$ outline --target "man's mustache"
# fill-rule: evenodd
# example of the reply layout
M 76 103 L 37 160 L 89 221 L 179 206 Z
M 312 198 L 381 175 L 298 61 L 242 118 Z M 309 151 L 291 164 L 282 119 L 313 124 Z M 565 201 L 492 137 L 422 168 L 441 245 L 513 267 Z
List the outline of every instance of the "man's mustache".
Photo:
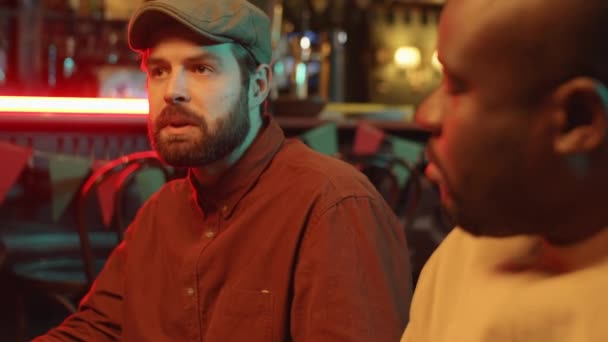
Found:
M 200 126 L 204 126 L 205 124 L 203 119 L 194 112 L 184 107 L 180 106 L 172 105 L 167 105 L 161 112 L 156 120 L 155 125 L 159 130 L 167 126 L 183 126 L 187 125 Z

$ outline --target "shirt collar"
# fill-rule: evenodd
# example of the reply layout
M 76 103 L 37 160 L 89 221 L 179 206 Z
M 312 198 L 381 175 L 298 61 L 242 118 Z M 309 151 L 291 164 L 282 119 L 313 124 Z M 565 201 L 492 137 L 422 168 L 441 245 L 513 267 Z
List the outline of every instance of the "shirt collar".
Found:
M 572 245 L 564 246 L 558 246 L 552 245 L 543 240 L 540 249 L 540 259 L 542 265 L 557 271 L 568 272 L 573 271 L 587 267 L 598 262 L 606 260 L 608 254 L 606 247 L 608 244 L 608 228 L 604 228 L 593 236 L 585 240 Z
M 270 163 L 285 141 L 284 133 L 275 120 L 270 117 L 262 127 L 256 138 L 240 159 L 222 175 L 218 182 L 210 186 L 202 186 L 196 179 L 192 171 L 189 172 L 188 177 L 196 196 L 193 197 L 204 212 L 207 207 L 213 207 L 217 209 L 224 218 L 229 218 L 238 203 L 253 186 Z

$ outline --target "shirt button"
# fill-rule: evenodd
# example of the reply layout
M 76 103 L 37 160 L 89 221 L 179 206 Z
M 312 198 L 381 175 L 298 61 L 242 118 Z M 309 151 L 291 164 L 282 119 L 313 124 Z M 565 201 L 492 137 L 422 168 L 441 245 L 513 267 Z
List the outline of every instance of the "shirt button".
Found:
M 228 206 L 226 205 L 224 205 L 222 209 L 222 211 L 225 215 L 228 211 Z
M 186 294 L 189 296 L 193 296 L 195 292 L 193 288 L 187 288 L 186 290 Z
M 207 231 L 205 234 L 206 237 L 209 238 L 213 238 L 215 234 L 214 233 L 213 231 Z

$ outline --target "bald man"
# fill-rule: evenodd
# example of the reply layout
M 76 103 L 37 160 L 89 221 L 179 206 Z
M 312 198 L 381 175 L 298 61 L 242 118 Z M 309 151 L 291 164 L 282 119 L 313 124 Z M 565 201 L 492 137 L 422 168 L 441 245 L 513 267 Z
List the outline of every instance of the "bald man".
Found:
M 608 203 L 608 147 L 606 134 L 608 109 L 608 51 L 606 43 L 608 32 L 608 2 L 603 0 L 568 0 L 552 1 L 530 0 L 489 1 L 483 0 L 448 0 L 442 13 L 438 46 L 439 57 L 444 67 L 444 82 L 417 111 L 417 121 L 434 132 L 426 150 L 430 162 L 426 175 L 440 186 L 442 203 L 457 225 L 426 264 L 416 289 L 410 314 L 410 322 L 402 338 L 406 342 L 556 341 L 591 342 L 608 341 Z

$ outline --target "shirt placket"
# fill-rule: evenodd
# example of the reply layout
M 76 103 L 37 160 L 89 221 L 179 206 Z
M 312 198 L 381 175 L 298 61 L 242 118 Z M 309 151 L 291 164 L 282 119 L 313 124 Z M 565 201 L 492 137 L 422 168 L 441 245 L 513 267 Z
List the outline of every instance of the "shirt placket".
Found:
M 196 252 L 196 256 L 194 260 L 194 266 L 195 284 L 193 294 L 193 301 L 196 305 L 191 315 L 197 319 L 196 334 L 196 340 L 202 341 L 203 337 L 208 325 L 208 318 L 205 301 L 204 286 L 207 282 L 205 280 L 205 267 L 204 260 L 206 247 L 216 239 L 219 232 L 220 212 L 214 210 L 208 212 L 202 226 L 202 234 Z
M 206 274 L 204 271 L 206 266 L 204 262 L 204 250 L 207 245 L 217 238 L 222 229 L 223 222 L 229 211 L 228 205 L 218 206 L 218 210 L 214 211 L 212 221 L 213 223 L 205 226 L 204 239 L 206 241 L 199 254 L 197 273 L 199 281 L 199 285 L 198 290 L 200 294 L 203 294 L 205 290 L 204 286 L 206 283 L 202 277 Z M 200 330 L 203 337 L 208 329 L 209 324 L 210 314 L 208 306 L 205 301 L 211 299 L 201 295 L 198 302 L 199 302 L 198 310 L 199 314 Z
M 187 336 L 184 336 L 184 340 L 191 341 L 202 341 L 202 326 L 200 313 L 201 313 L 200 305 L 201 301 L 200 289 L 201 283 L 204 283 L 203 274 L 198 270 L 201 268 L 199 264 L 203 252 L 216 235 L 217 217 L 217 211 L 205 210 L 203 215 L 198 217 L 193 224 L 200 233 L 200 237 L 198 241 L 194 241 L 189 249 L 188 247 L 187 256 L 184 265 L 183 292 L 184 304 L 183 306 L 184 310 L 183 321 L 187 329 Z M 198 219 L 202 219 L 202 224 Z

